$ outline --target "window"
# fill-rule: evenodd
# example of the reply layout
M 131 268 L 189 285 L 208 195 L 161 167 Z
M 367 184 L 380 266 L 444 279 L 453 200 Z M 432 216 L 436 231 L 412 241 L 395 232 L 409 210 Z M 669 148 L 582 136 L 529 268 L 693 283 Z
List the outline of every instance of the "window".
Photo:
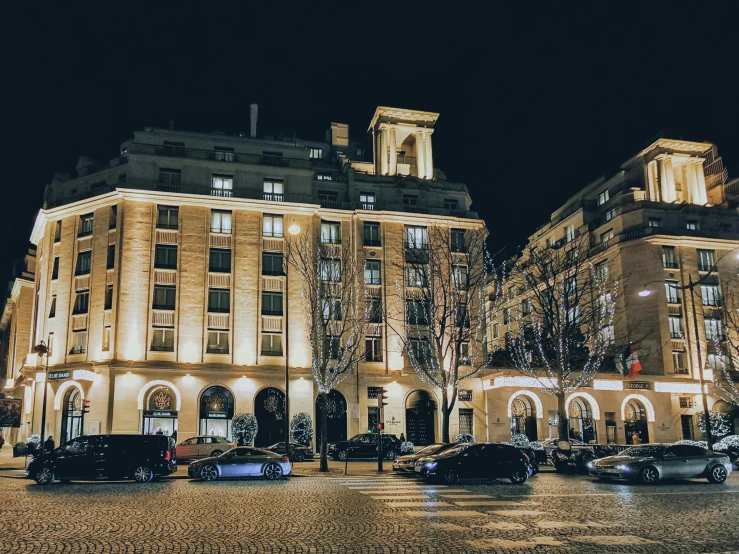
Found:
M 564 235 L 564 240 L 566 243 L 571 242 L 575 239 L 575 227 L 574 225 L 570 225 L 565 228 Z
M 381 262 L 378 260 L 365 260 L 364 274 L 364 278 L 365 284 L 372 285 L 380 285 L 382 281 L 381 280 Z
M 109 352 L 110 350 L 111 328 L 111 326 L 107 326 L 103 328 L 103 333 L 102 352 Z
M 61 237 L 62 220 L 57 220 L 55 223 L 54 238 L 54 242 L 59 242 Z
M 365 148 L 359 147 L 357 147 L 356 150 L 356 154 L 359 158 L 360 157 L 364 156 L 365 152 Z
M 669 316 L 668 320 L 671 338 L 678 339 L 683 339 L 682 324 L 682 317 L 678 316 Z
M 113 269 L 115 266 L 115 256 L 116 244 L 109 244 L 107 254 L 106 269 Z
M 170 328 L 154 328 L 152 331 L 152 340 L 151 351 L 174 352 L 174 329 Z
M 283 217 L 280 215 L 271 215 L 265 214 L 263 220 L 263 237 L 278 238 L 283 237 Z
M 577 292 L 577 276 L 571 276 L 566 279 L 564 283 L 564 295 L 567 297 L 575 295 Z
M 380 224 L 372 222 L 365 222 L 364 225 L 364 246 L 381 246 L 380 229 Z
M 382 337 L 367 337 L 365 341 L 365 354 L 367 362 L 382 362 L 383 360 Z
M 721 341 L 725 340 L 725 336 L 721 322 L 719 319 L 706 318 L 704 321 L 706 339 L 714 341 Z
M 181 142 L 164 141 L 162 151 L 164 155 L 178 157 L 185 157 L 185 144 Z
M 424 249 L 428 248 L 428 231 L 426 227 L 406 226 L 406 248 L 411 249 Z
M 310 159 L 322 159 L 322 149 L 320 148 L 316 148 L 310 147 L 312 148 L 308 148 L 309 158 Z
M 576 326 L 580 324 L 579 317 L 579 307 L 575 306 L 567 310 L 567 322 L 572 325 Z
M 470 365 L 469 348 L 469 342 L 464 342 L 460 344 L 459 361 L 461 365 Z
M 715 353 L 708 353 L 706 360 L 707 367 L 715 371 L 722 371 L 725 369 L 730 367 L 730 361 L 729 356 L 722 353 L 717 354 Z
M 613 229 L 610 229 L 600 234 L 600 242 L 603 244 L 607 243 L 609 240 L 613 239 L 614 236 Z
M 611 324 L 603 327 L 600 331 L 600 337 L 602 341 L 608 344 L 615 344 L 615 332 L 614 325 Z
M 224 330 L 222 331 L 216 331 L 210 330 L 208 333 L 208 340 L 206 352 L 213 354 L 229 354 L 229 332 Z
M 680 304 L 680 298 L 677 281 L 665 281 L 665 287 L 667 302 L 671 304 Z
M 468 310 L 466 306 L 456 306 L 455 311 L 455 323 L 456 327 L 461 328 L 470 328 L 470 319 Z
M 651 228 L 660 228 L 661 226 L 661 219 L 657 218 L 649 218 L 648 222 L 648 226 Z
M 230 290 L 226 289 L 209 289 L 208 298 L 208 312 L 213 313 L 230 313 Z
M 662 246 L 662 257 L 663 267 L 671 269 L 677 269 L 678 265 L 676 251 L 675 247 L 671 246 Z
M 94 218 L 93 214 L 88 214 L 80 216 L 80 225 L 78 233 L 78 237 L 88 236 L 93 233 L 94 222 Z
M 213 210 L 212 213 L 211 232 L 213 233 L 230 234 L 232 229 L 232 215 L 230 211 L 221 211 Z
M 266 291 L 262 293 L 262 315 L 281 316 L 283 315 L 283 308 L 282 293 L 276 292 L 268 292 Z
M 73 315 L 84 314 L 88 313 L 89 303 L 89 291 L 84 291 L 76 294 L 75 302 L 73 309 Z
M 597 205 L 600 206 L 604 204 L 608 201 L 610 197 L 608 188 L 598 195 L 597 200 Z
M 420 300 L 406 300 L 407 322 L 410 325 L 428 325 L 431 319 L 430 314 L 430 307 L 427 302 Z
M 454 199 L 444 199 L 444 209 L 447 210 L 454 211 L 458 210 L 458 200 Z
M 383 314 L 382 307 L 382 302 L 381 298 L 373 298 L 366 301 L 366 316 L 370 323 L 381 323 Z
M 104 310 L 108 310 L 112 309 L 113 297 L 113 283 L 106 285 L 105 297 L 104 302 Z
M 458 389 L 458 400 L 464 402 L 469 402 L 473 401 L 473 391 L 468 389 Z
M 153 304 L 153 309 L 166 310 L 175 310 L 176 287 L 158 286 L 154 285 Z
M 337 259 L 321 259 L 320 265 L 321 279 L 324 281 L 330 281 L 337 282 L 341 281 L 341 260 Z
M 341 303 L 340 299 L 334 298 L 327 298 L 325 297 L 321 299 L 323 317 L 324 321 L 341 321 L 342 319 Z
M 158 207 L 157 228 L 166 229 L 178 229 L 178 207 L 171 207 L 161 206 Z
M 375 193 L 361 192 L 360 195 L 360 199 L 361 209 L 366 210 L 374 210 L 375 208 L 376 198 Z
M 603 283 L 609 280 L 609 265 L 607 260 L 595 264 L 594 269 L 594 274 L 596 281 Z
M 210 248 L 209 270 L 210 272 L 225 273 L 231 273 L 231 259 L 232 253 L 230 249 L 226 249 Z
M 83 354 L 86 352 L 87 334 L 87 330 L 83 331 L 78 331 L 73 333 L 73 346 L 70 352 L 71 355 L 78 354 Z
M 700 228 L 699 222 L 695 221 L 689 221 L 687 222 L 686 223 L 686 229 L 689 230 L 694 231 L 698 231 Z
M 58 279 L 59 269 L 59 264 L 60 260 L 59 256 L 55 256 L 57 257 L 54 257 L 52 273 L 52 280 L 54 280 Z
M 426 269 L 423 267 L 405 267 L 405 276 L 406 286 L 411 287 L 424 287 L 428 286 Z
M 282 343 L 280 334 L 263 333 L 262 338 L 262 343 L 261 354 L 269 356 L 282 356 Z
M 408 340 L 408 350 L 409 355 L 417 364 L 426 365 L 430 363 L 432 358 L 431 351 L 431 347 L 429 341 L 425 339 L 418 338 Z
M 474 435 L 473 428 L 474 414 L 474 410 L 465 408 L 459 408 L 459 434 L 465 434 Z
M 234 149 L 228 147 L 214 146 L 214 159 L 217 161 L 221 161 L 234 162 Z
M 341 244 L 341 225 L 337 222 L 332 222 L 322 221 L 321 226 L 321 244 Z
M 679 405 L 681 409 L 690 409 L 695 407 L 695 404 L 693 398 L 688 396 L 682 396 L 680 397 L 679 398 Z M 690 417 L 692 416 L 687 416 Z M 691 437 L 692 439 L 692 434 Z
M 615 216 L 616 214 L 616 209 L 614 208 L 605 213 L 604 217 L 604 221 L 607 222 L 611 221 Z
M 111 206 L 109 225 L 109 229 L 114 229 L 116 228 L 117 220 L 117 205 L 116 205 Z
M 177 246 L 173 245 L 167 245 L 157 244 L 155 248 L 155 268 L 164 269 L 177 269 Z
M 403 206 L 406 207 L 413 207 L 418 205 L 418 196 L 416 195 L 404 194 L 403 197 Z
M 333 175 L 332 173 L 324 172 L 321 172 L 317 173 L 316 178 L 319 181 L 332 181 L 333 179 Z
M 283 275 L 283 255 L 279 253 L 263 252 L 262 257 L 262 275 Z
M 282 180 L 270 179 L 265 179 L 263 182 L 263 199 L 271 201 L 284 201 L 284 184 Z
M 339 208 L 338 195 L 336 191 L 332 191 L 318 190 L 318 196 L 319 202 L 322 207 L 333 208 Z
M 718 285 L 701 285 L 701 292 L 702 304 L 705 306 L 721 306 L 721 301 L 720 294 Z
M 689 415 L 681 415 L 681 424 L 682 436 L 684 440 L 694 440 L 693 416 Z M 682 406 L 682 399 L 687 397 L 681 397 L 681 408 Z M 692 406 L 692 399 L 691 401 L 691 408 Z
M 688 370 L 686 360 L 686 355 L 684 351 L 672 351 L 673 370 L 675 374 L 687 374 Z
M 700 271 L 710 271 L 714 265 L 715 254 L 714 250 L 709 250 L 697 249 L 698 257 L 698 267 Z
M 368 386 L 367 389 L 367 398 L 376 400 L 379 396 L 379 392 L 381 388 L 381 387 Z
M 468 269 L 466 265 L 454 265 L 452 268 L 452 275 L 454 286 L 457 290 L 466 290 L 469 288 L 468 275 Z
M 178 192 L 181 184 L 181 170 L 177 169 L 161 168 L 159 174 L 158 190 L 168 192 Z
M 57 295 L 55 294 L 51 296 L 51 301 L 49 313 L 49 318 L 54 318 L 55 316 Z
M 91 251 L 78 252 L 78 254 L 75 275 L 85 275 L 90 274 L 91 268 Z
M 508 325 L 511 321 L 511 308 L 504 308 L 503 313 L 503 323 L 504 325 Z
M 213 175 L 212 179 L 211 196 L 232 197 L 233 195 L 233 176 L 227 175 Z
M 496 322 L 493 326 L 492 334 L 492 338 L 497 339 L 500 337 L 500 325 Z
M 465 229 L 452 229 L 450 234 L 451 236 L 451 248 L 452 252 L 466 252 Z

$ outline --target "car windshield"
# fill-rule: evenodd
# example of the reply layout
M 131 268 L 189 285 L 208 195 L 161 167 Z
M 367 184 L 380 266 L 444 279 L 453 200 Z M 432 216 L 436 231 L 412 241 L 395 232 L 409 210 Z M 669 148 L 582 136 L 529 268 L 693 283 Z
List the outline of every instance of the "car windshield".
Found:
M 443 452 L 440 456 L 441 457 L 447 457 L 455 455 L 461 452 L 470 446 L 467 444 L 463 444 L 450 449 Z
M 419 450 L 414 454 L 421 455 L 429 455 L 433 454 L 438 451 L 446 445 L 443 444 L 433 444 Z
M 637 447 L 630 448 L 623 452 L 622 455 L 633 457 L 653 457 L 660 456 L 665 452 L 665 447 L 661 446 L 641 446 Z

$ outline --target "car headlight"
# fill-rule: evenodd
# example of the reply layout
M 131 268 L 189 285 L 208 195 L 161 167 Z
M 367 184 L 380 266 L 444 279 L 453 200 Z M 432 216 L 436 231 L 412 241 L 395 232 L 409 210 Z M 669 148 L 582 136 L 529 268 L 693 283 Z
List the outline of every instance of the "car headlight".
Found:
M 437 466 L 437 462 L 429 462 L 425 464 L 425 467 L 429 470 L 434 470 Z
M 631 470 L 630 469 L 629 466 L 625 465 L 617 465 L 616 468 L 617 470 L 626 472 Z
M 587 467 L 591 469 L 593 469 L 595 467 L 595 463 L 592 461 L 591 461 L 587 463 Z

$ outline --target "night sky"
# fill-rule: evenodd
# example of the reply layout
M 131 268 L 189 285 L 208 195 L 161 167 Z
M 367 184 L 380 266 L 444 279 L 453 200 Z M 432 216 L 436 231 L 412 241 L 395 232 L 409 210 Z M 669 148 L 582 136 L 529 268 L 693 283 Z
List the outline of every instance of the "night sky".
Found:
M 144 126 L 165 126 L 173 119 L 178 129 L 228 132 L 249 131 L 249 102 L 260 103 L 259 134 L 292 129 L 305 138 L 322 138 L 331 121 L 349 123 L 353 137 L 363 137 L 376 105 L 441 112 L 434 136 L 434 162 L 452 180 L 467 182 L 477 209 L 492 233 L 490 248 L 513 251 L 569 197 L 600 175 L 612 173 L 657 134 L 717 142 L 731 176 L 739 176 L 739 103 L 737 19 L 730 4 L 670 3 L 538 2 L 513 8 L 502 2 L 448 3 L 442 12 L 426 2 L 365 3 L 273 2 L 268 10 L 248 1 L 241 10 L 226 2 L 203 3 L 203 10 L 188 9 L 188 3 L 99 3 L 70 8 L 71 3 L 54 3 L 54 9 L 33 2 L 5 3 L 0 18 L 0 185 L 6 196 L 0 204 L 0 280 L 9 276 L 10 261 L 23 255 L 44 188 L 56 171 L 71 171 L 81 153 L 102 161 L 117 155 L 119 143 Z

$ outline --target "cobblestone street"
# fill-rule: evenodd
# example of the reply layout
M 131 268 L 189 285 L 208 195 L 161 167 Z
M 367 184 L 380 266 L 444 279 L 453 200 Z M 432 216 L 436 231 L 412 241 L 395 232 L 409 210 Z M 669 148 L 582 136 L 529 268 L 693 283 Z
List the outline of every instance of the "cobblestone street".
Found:
M 204 483 L 175 478 L 141 486 L 130 482 L 57 484 L 44 488 L 19 478 L 21 472 L 5 471 L 0 474 L 0 553 L 95 553 L 358 552 L 651 552 L 712 553 L 730 551 L 739 545 L 738 515 L 739 474 L 720 487 L 700 480 L 666 483 L 652 487 L 597 482 L 587 477 L 540 474 L 519 487 L 500 480 L 492 484 L 466 483 L 447 488 L 393 475 L 317 475 L 308 470 L 306 475 L 275 482 L 257 480 Z

